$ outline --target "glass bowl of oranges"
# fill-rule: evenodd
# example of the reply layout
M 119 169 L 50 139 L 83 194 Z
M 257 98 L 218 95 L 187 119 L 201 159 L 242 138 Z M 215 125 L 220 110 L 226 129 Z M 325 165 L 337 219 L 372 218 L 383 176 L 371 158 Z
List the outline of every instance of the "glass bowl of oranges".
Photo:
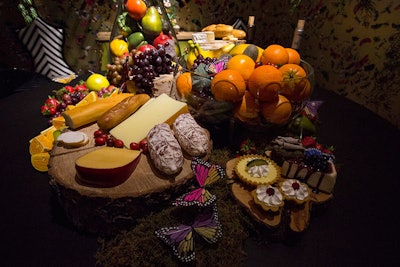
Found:
M 200 122 L 207 125 L 217 125 L 228 120 L 242 124 L 254 131 L 285 127 L 304 107 L 314 88 L 314 69 L 309 63 L 301 59 L 299 53 L 295 50 L 277 45 L 273 45 L 261 50 L 256 59 L 250 55 L 242 54 L 230 55 L 223 58 L 202 64 L 194 71 L 188 71 L 184 73 L 185 79 L 177 77 L 177 90 L 182 99 L 188 103 L 190 110 L 196 119 Z M 186 86 L 186 90 L 190 83 L 190 90 L 183 92 L 182 87 Z M 271 51 L 271 47 L 279 52 Z

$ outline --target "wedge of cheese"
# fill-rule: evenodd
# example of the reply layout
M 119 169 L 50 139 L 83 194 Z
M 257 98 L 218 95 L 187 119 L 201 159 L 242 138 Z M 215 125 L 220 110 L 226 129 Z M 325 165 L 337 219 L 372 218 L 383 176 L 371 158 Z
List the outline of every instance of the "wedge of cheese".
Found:
M 124 121 L 112 129 L 109 133 L 114 137 L 123 141 L 125 146 L 129 147 L 130 143 L 134 142 L 138 143 L 142 140 L 145 139 L 149 131 L 156 125 L 162 123 L 167 123 L 171 125 L 179 115 L 188 112 L 188 107 L 186 103 L 174 99 L 165 94 L 161 94 L 161 95 L 149 101 L 132 115 Z

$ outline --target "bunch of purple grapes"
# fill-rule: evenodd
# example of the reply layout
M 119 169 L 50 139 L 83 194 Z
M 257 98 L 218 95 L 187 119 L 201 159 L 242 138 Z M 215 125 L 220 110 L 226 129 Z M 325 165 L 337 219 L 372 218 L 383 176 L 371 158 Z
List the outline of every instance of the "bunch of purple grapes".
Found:
M 87 91 L 76 91 L 68 94 L 64 94 L 63 99 L 67 104 L 68 105 L 74 105 L 81 101 L 88 93 Z
M 172 72 L 174 68 L 171 55 L 167 54 L 164 46 L 160 45 L 155 49 L 151 49 L 143 51 L 145 52 L 137 53 L 136 51 L 132 51 L 133 65 L 131 69 L 132 80 L 134 81 L 136 88 L 145 93 L 152 95 L 154 87 L 154 79 L 162 74 L 168 74 Z
M 196 70 L 198 66 L 202 63 L 208 65 L 212 63 L 216 63 L 218 59 L 214 57 L 215 58 L 206 57 L 205 59 L 204 56 L 201 54 L 199 54 L 194 61 L 194 62 L 190 70 L 192 71 Z
M 98 91 L 97 92 L 98 97 L 101 98 L 107 97 L 109 95 L 113 92 L 114 89 L 115 91 L 115 88 L 109 87 L 105 88 L 103 88 Z

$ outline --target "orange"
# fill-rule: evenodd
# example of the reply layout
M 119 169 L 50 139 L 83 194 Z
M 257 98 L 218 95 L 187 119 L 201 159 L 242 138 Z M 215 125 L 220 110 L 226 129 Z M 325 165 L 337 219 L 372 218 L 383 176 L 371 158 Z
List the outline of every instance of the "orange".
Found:
M 273 66 L 269 65 L 263 65 L 254 69 L 248 80 L 248 88 L 251 94 L 260 101 L 277 101 L 277 96 L 280 89 L 281 88 L 282 74 L 278 69 Z
M 248 91 L 246 90 L 242 100 L 240 104 L 235 111 L 235 113 L 236 117 L 243 121 L 248 121 L 257 118 L 259 114 L 259 103 L 255 97 Z
M 304 90 L 307 90 L 307 87 L 311 87 L 308 80 L 306 71 L 299 65 L 295 64 L 285 64 L 278 69 L 283 74 L 283 85 L 280 94 L 284 95 L 290 99 L 290 100 L 298 102 L 300 100 L 304 98 Z M 308 95 L 308 93 L 305 94 Z
M 41 152 L 43 153 L 38 153 L 31 155 L 31 163 L 34 168 L 39 171 L 44 172 L 48 171 L 48 165 L 50 157 L 50 154 L 47 152 Z
M 301 58 L 299 52 L 292 48 L 285 48 L 288 53 L 289 59 L 288 58 L 288 63 L 296 64 L 299 65 L 300 63 Z
M 261 57 L 261 61 L 264 65 L 271 64 L 279 66 L 284 65 L 284 64 L 288 63 L 289 57 L 287 50 L 283 46 L 276 44 L 272 44 L 265 48 Z
M 146 3 L 144 1 L 140 0 L 125 0 L 124 3 L 125 8 L 129 15 L 129 16 L 138 21 L 144 17 L 146 13 L 147 9 Z
M 285 96 L 281 95 L 278 96 L 278 101 L 277 103 L 273 102 L 263 102 L 260 107 L 262 116 L 269 122 L 273 123 L 274 124 L 282 125 L 288 122 L 290 118 L 292 110 L 292 107 L 290 102 Z
M 191 73 L 189 72 L 185 72 L 183 73 L 177 77 L 176 82 L 176 87 L 178 94 L 182 99 L 186 99 L 188 97 L 192 90 L 192 80 Z
M 294 102 L 300 103 L 308 99 L 311 94 L 311 85 L 310 81 L 306 78 L 305 77 L 302 83 L 302 84 L 304 87 L 295 94 L 293 94 L 290 96 L 290 100 L 291 100 Z
M 252 72 L 255 68 L 255 62 L 250 56 L 243 54 L 238 54 L 229 59 L 227 63 L 226 69 L 233 69 L 239 71 L 245 81 L 247 81 Z
M 211 82 L 211 91 L 213 95 L 216 100 L 225 101 L 236 102 L 241 101 L 246 89 L 245 81 L 239 71 L 230 69 L 226 69 L 216 74 Z

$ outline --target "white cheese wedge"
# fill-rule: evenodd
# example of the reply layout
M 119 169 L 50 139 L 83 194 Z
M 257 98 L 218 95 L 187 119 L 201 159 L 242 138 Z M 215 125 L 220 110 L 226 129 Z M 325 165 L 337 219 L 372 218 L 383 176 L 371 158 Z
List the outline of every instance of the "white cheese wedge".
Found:
M 165 94 L 161 94 L 161 95 L 148 102 L 127 119 L 112 129 L 109 133 L 114 137 L 123 141 L 125 146 L 129 147 L 130 143 L 134 142 L 138 143 L 142 140 L 145 139 L 149 131 L 156 125 L 162 123 L 167 123 L 171 125 L 179 115 L 188 112 L 188 107 L 186 103 L 174 99 Z

